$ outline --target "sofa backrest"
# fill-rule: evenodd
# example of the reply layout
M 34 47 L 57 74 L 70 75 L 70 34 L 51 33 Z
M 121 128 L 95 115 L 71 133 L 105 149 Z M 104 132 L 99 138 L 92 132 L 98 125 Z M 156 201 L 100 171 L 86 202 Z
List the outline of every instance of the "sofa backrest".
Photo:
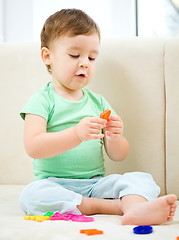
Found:
M 177 194 L 179 200 L 179 38 L 177 38 L 166 42 L 165 49 L 165 69 L 164 67 L 165 74 L 165 78 L 166 100 L 166 132 L 165 130 L 166 138 L 165 137 L 166 144 L 166 186 L 167 192 L 173 193 Z
M 179 85 L 179 39 L 145 39 L 135 38 L 133 39 L 106 39 L 102 41 L 95 74 L 89 88 L 103 95 L 110 103 L 123 120 L 125 128 L 124 134 L 130 144 L 130 152 L 126 159 L 122 162 L 113 162 L 106 157 L 105 165 L 107 170 L 107 174 L 114 173 L 122 173 L 132 171 L 144 171 L 152 174 L 154 179 L 161 186 L 161 194 L 173 192 L 179 196 L 179 154 L 177 137 L 179 134 L 179 99 L 178 95 Z M 47 71 L 40 58 L 40 43 L 6 43 L 0 45 L 0 61 L 1 113 L 0 124 L 1 128 L 0 141 L 1 148 L 0 155 L 0 184 L 26 184 L 32 181 L 33 175 L 32 159 L 28 157 L 24 150 L 23 141 L 23 120 L 20 118 L 19 113 L 31 95 L 46 83 L 51 80 L 51 76 Z

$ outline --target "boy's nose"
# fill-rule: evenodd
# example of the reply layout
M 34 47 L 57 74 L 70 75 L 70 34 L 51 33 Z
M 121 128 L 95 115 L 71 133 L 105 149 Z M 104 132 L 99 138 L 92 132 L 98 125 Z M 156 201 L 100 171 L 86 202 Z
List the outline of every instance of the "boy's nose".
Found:
M 81 60 L 79 63 L 79 67 L 86 68 L 88 67 L 88 61 L 86 60 Z

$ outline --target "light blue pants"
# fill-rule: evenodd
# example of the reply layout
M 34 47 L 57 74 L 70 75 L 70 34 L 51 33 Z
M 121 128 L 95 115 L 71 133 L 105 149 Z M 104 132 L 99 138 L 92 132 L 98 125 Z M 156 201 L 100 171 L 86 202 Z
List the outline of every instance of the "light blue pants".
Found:
M 20 196 L 20 204 L 23 211 L 28 215 L 43 215 L 48 211 L 64 213 L 72 213 L 81 214 L 76 205 L 81 205 L 82 198 L 83 196 L 103 199 L 104 198 L 110 198 L 117 199 L 130 194 L 136 194 L 144 197 L 149 201 L 157 198 L 160 192 L 160 188 L 156 184 L 150 174 L 139 172 L 132 172 L 121 175 L 119 174 L 114 174 L 104 177 L 96 177 L 89 179 L 69 179 L 50 177 L 46 179 L 35 181 L 26 186 L 23 190 Z

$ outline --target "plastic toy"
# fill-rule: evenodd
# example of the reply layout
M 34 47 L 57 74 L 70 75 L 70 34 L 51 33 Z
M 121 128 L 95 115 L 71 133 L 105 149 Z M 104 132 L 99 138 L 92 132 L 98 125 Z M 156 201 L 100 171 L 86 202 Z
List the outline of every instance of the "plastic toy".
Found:
M 55 212 L 48 212 L 43 216 L 47 216 L 51 217 L 54 213 Z
M 103 231 L 102 230 L 92 229 L 84 229 L 79 231 L 81 232 L 79 233 L 83 233 L 87 235 L 92 235 L 103 234 Z
M 105 111 L 100 114 L 100 118 L 104 119 L 109 120 L 109 117 L 111 113 L 111 110 L 107 109 Z
M 149 234 L 153 232 L 153 227 L 149 225 L 144 225 L 142 226 L 138 226 L 134 228 L 133 227 L 133 232 L 136 234 Z
M 50 220 L 62 220 L 69 221 L 71 220 L 77 222 L 90 222 L 94 221 L 94 218 L 92 217 L 87 217 L 84 215 L 67 214 L 64 215 L 57 212 L 53 214 L 50 218 Z
M 51 217 L 47 216 L 33 215 L 31 216 L 24 216 L 24 219 L 29 220 L 31 220 L 41 222 L 46 220 L 50 220 L 50 218 Z

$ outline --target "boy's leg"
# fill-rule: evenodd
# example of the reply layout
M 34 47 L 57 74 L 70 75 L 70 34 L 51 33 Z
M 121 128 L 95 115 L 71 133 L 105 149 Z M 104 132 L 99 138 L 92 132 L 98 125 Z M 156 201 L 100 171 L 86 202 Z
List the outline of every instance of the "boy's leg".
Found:
M 122 218 L 122 224 L 125 225 L 152 225 L 161 224 L 172 220 L 176 209 L 176 196 L 172 194 L 164 196 L 151 201 L 147 201 L 146 199 L 141 196 L 137 195 L 127 195 L 122 197 L 122 203 L 121 201 L 122 208 L 123 213 L 124 211 L 124 215 Z
M 176 207 L 175 200 L 176 202 L 176 195 L 168 195 L 163 197 L 157 198 L 159 194 L 159 188 L 154 181 L 150 174 L 140 173 L 126 173 L 128 174 L 121 175 L 115 174 L 104 178 L 99 180 L 99 181 L 95 186 L 93 193 L 93 197 L 102 198 L 110 197 L 123 199 L 121 201 L 117 201 L 120 207 L 120 214 L 124 215 L 122 218 L 122 224 L 130 224 L 134 225 L 149 224 L 159 224 L 163 223 L 167 221 L 171 221 L 175 211 Z
M 121 209 L 121 200 L 119 199 L 101 199 L 95 198 L 83 197 L 82 200 L 81 204 L 77 206 L 79 210 L 82 214 L 88 215 L 97 214 L 107 214 L 118 215 L 122 215 L 123 213 Z
M 41 180 L 35 181 L 25 187 L 20 196 L 20 204 L 23 211 L 28 215 L 43 215 L 49 211 L 54 212 L 58 211 L 59 212 L 63 214 L 64 213 L 73 212 L 77 214 L 81 214 L 76 206 L 81 204 L 82 199 L 82 195 L 79 194 L 64 188 L 64 187 L 52 180 L 47 179 L 43 179 Z
M 82 202 L 78 208 L 82 213 L 87 215 L 99 213 L 106 214 L 123 215 L 121 200 L 120 194 L 125 195 L 130 192 L 135 193 L 141 192 L 141 189 L 150 188 L 154 189 L 156 197 L 158 196 L 159 192 L 159 188 L 152 179 L 151 175 L 143 173 L 128 173 L 123 175 L 117 174 L 113 174 L 102 178 L 98 178 L 95 182 L 94 186 L 92 186 L 91 197 L 89 198 L 83 197 Z M 108 200 L 105 198 L 112 198 L 112 200 Z M 145 180 L 146 181 L 148 185 L 145 184 Z M 137 183 L 141 182 L 140 185 Z M 144 181 L 141 181 L 141 177 L 142 179 Z M 150 190 L 149 193 L 150 195 Z
M 31 215 L 43 215 L 49 211 L 64 213 L 72 211 L 78 214 L 84 214 L 88 215 L 100 213 L 107 214 L 111 214 L 122 215 L 121 208 L 120 199 L 113 200 L 92 198 L 90 197 L 84 197 L 80 194 L 71 190 L 64 188 L 64 185 L 68 187 L 72 185 L 67 184 L 63 184 L 64 180 L 53 178 L 48 178 L 50 179 L 45 179 L 33 182 L 25 187 L 21 194 L 20 199 L 20 204 L 22 209 L 26 214 Z M 82 188 L 80 189 L 84 188 L 84 183 L 80 185 L 80 181 L 78 184 Z M 65 179 L 65 183 L 69 183 Z
M 86 215 L 97 214 L 104 214 L 123 215 L 122 220 L 122 225 L 156 225 L 164 223 L 172 220 L 176 209 L 176 196 L 172 194 L 155 199 L 155 200 L 150 201 L 147 200 L 141 196 L 137 195 L 127 195 L 121 198 L 123 200 L 118 199 L 112 200 L 83 197 L 81 204 L 77 206 L 81 213 Z
M 77 206 L 81 213 L 84 214 L 88 215 L 95 214 L 106 214 L 119 215 L 123 215 L 123 213 L 121 209 L 121 200 L 118 198 L 119 194 L 117 194 L 115 198 L 112 187 L 115 183 L 119 177 L 119 175 L 118 174 L 114 174 L 110 176 L 108 176 L 103 178 L 97 177 L 95 183 L 90 186 L 92 190 L 90 194 L 90 197 L 83 197 L 82 200 L 81 205 Z

